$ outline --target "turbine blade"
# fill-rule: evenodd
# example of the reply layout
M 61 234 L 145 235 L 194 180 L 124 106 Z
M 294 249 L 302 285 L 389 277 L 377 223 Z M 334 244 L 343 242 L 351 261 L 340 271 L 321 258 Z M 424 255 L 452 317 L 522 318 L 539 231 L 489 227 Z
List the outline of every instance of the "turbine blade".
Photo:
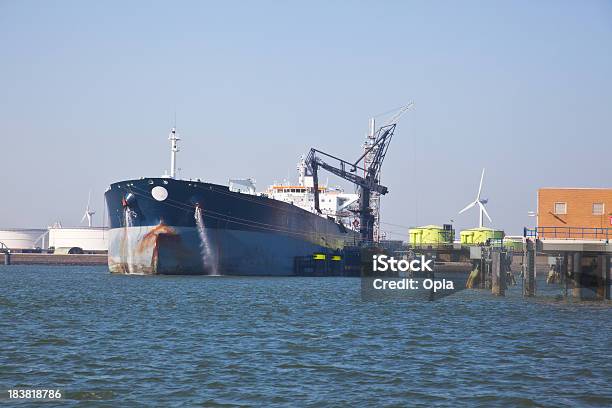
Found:
M 81 220 L 81 223 L 83 223 L 88 216 L 88 215 L 87 211 L 83 216 Z
M 476 201 L 480 201 L 480 197 L 482 188 L 484 175 L 485 171 L 485 168 L 483 168 L 481 175 L 481 179 L 480 181 L 478 193 L 476 199 Z
M 486 210 L 485 206 L 480 202 L 478 202 L 479 205 L 481 209 L 485 215 L 489 220 L 491 223 L 492 221 L 492 220 Z
M 463 209 L 458 213 L 460 214 L 466 211 L 474 206 L 477 202 L 478 201 L 475 201 L 469 204 Z

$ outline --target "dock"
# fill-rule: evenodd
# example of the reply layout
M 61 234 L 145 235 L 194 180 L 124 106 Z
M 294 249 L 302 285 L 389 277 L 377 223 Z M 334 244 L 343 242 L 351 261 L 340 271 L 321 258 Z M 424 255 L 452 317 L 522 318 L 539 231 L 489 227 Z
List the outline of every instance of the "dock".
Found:
M 565 297 L 570 296 L 578 300 L 612 300 L 612 247 L 607 236 L 603 239 L 577 239 L 570 237 L 564 239 L 550 238 L 540 238 L 535 230 L 525 229 L 524 235 L 526 240 L 525 251 L 525 272 L 527 296 L 535 296 L 535 278 L 539 271 L 533 260 L 538 255 L 545 255 L 549 258 L 547 276 L 547 282 L 553 282 L 559 284 L 563 289 Z
M 15 265 L 80 265 L 84 266 L 95 265 L 107 265 L 107 254 L 58 254 L 36 253 L 10 253 L 10 264 Z M 0 265 L 4 265 L 7 264 L 7 253 L 0 253 Z

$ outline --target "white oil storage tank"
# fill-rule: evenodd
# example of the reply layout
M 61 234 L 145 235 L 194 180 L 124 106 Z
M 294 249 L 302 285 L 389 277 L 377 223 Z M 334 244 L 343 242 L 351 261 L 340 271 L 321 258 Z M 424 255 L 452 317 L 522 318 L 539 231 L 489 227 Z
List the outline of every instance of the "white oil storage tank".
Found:
M 48 248 L 47 229 L 0 229 L 0 242 L 10 249 L 13 250 L 27 250 L 39 248 L 44 249 Z
M 100 252 L 108 250 L 108 229 L 101 227 L 49 227 L 49 247 L 53 247 L 57 250 L 66 248 L 71 249 L 80 249 L 84 251 Z

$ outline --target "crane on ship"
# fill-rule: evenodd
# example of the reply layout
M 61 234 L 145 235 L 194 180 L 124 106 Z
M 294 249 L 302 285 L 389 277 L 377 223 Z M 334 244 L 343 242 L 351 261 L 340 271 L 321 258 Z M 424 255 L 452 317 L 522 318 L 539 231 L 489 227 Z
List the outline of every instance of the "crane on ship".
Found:
M 363 242 L 372 242 L 374 237 L 374 230 L 375 216 L 370 205 L 372 194 L 386 195 L 388 188 L 380 183 L 380 174 L 383 162 L 396 128 L 399 117 L 415 104 L 411 102 L 407 105 L 400 108 L 397 112 L 386 124 L 373 132 L 372 142 L 368 144 L 363 154 L 353 162 L 347 161 L 312 147 L 306 159 L 306 167 L 307 175 L 312 177 L 314 197 L 314 209 L 321 214 L 319 203 L 319 190 L 318 175 L 319 169 L 323 169 L 356 185 L 360 189 L 359 200 L 359 207 L 357 211 L 359 215 L 359 231 Z

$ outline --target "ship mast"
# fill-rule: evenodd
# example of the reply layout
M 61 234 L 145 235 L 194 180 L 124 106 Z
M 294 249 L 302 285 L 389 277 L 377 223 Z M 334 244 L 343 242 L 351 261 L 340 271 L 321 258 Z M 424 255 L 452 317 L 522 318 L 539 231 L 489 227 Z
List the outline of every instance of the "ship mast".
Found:
M 179 150 L 177 143 L 180 139 L 176 133 L 175 127 L 173 127 L 170 134 L 168 139 L 170 140 L 171 144 L 171 157 L 170 178 L 176 178 L 176 154 Z

